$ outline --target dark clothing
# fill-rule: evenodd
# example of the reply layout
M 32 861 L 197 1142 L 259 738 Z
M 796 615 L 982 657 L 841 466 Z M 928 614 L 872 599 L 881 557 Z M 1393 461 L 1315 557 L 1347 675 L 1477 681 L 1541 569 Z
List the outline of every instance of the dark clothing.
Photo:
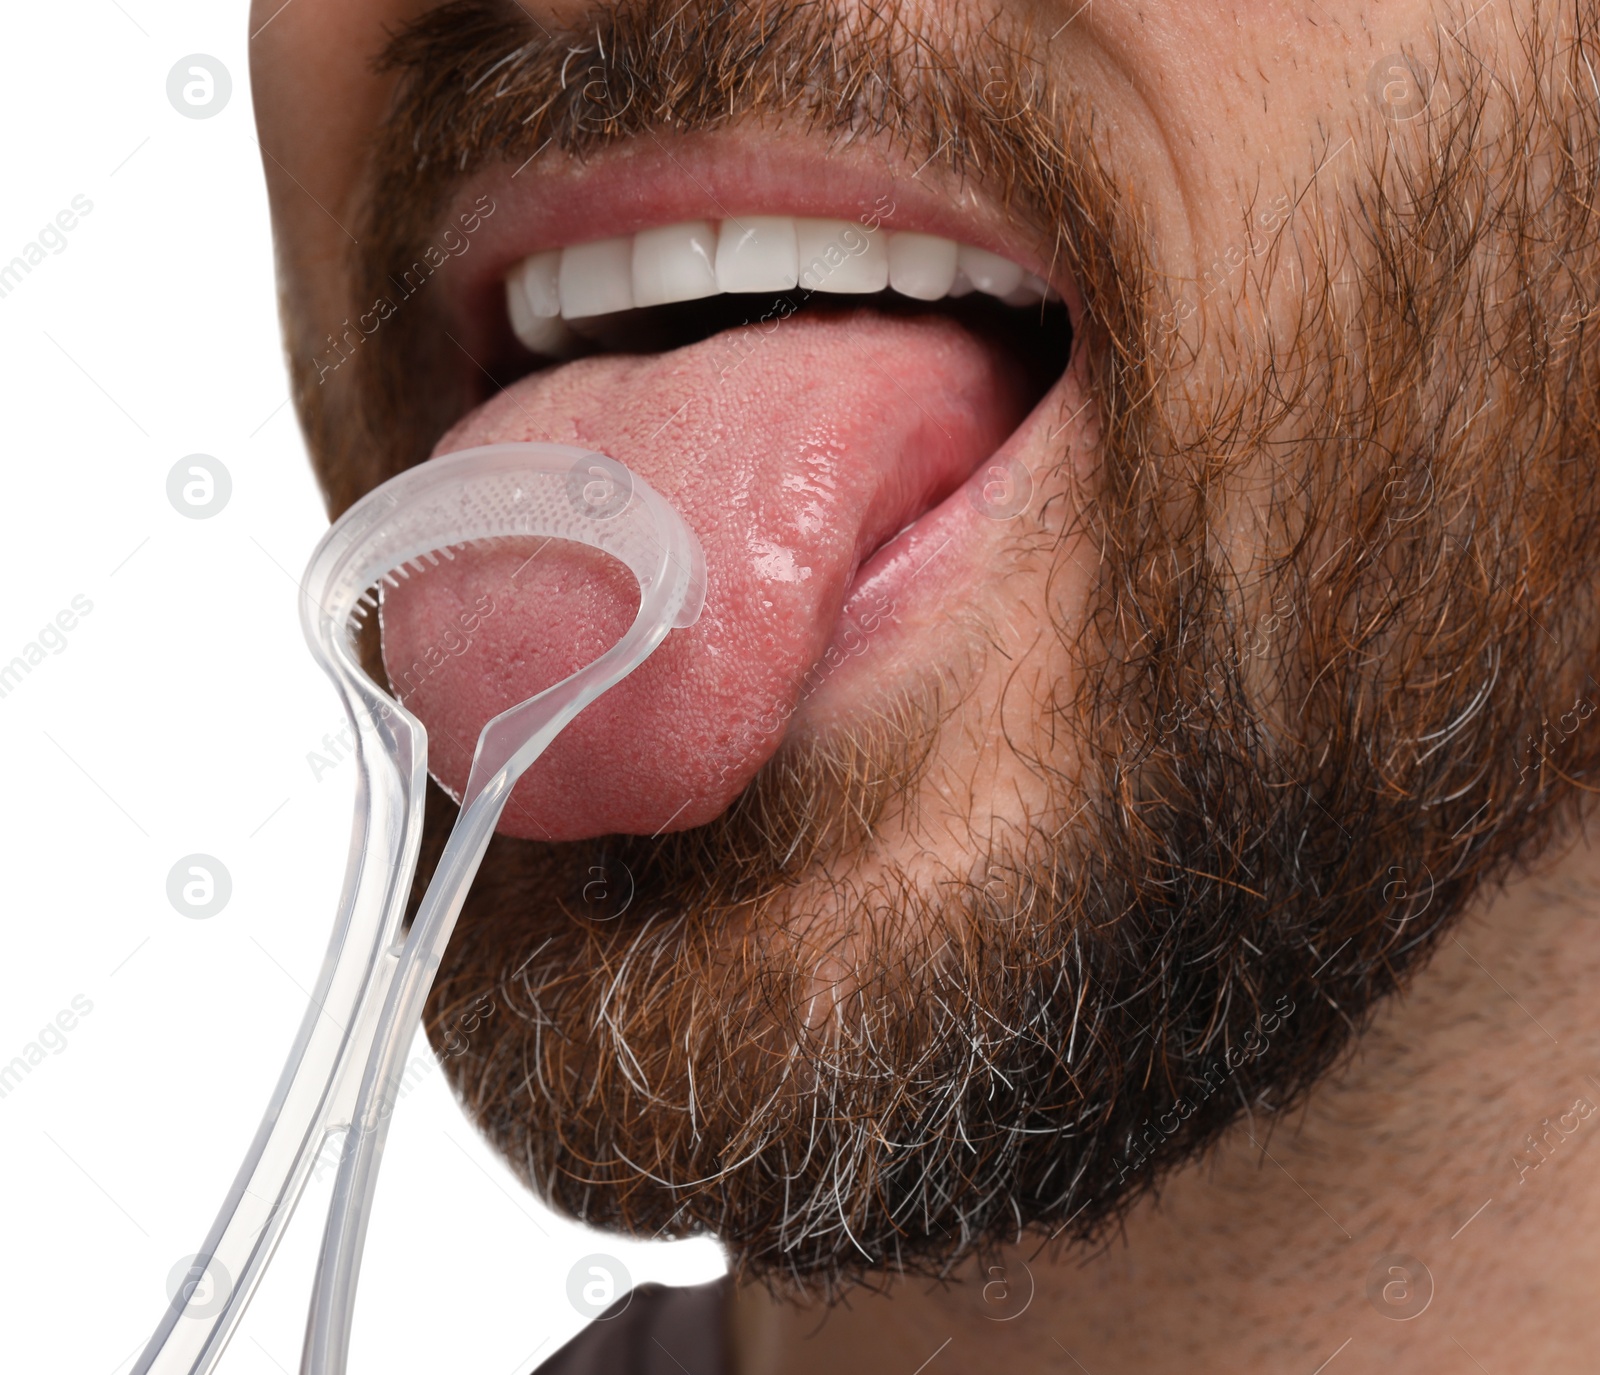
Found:
M 616 1302 L 537 1369 L 536 1375 L 726 1375 L 724 1316 L 730 1281 L 725 1277 L 707 1284 L 687 1287 L 670 1287 L 652 1283 L 639 1285 Z

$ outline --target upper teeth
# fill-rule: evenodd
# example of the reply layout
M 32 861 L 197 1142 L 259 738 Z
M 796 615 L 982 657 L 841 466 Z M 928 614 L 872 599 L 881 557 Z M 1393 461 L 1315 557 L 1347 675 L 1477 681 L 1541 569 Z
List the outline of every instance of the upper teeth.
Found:
M 850 295 L 890 289 L 917 300 L 934 300 L 978 290 L 1018 307 L 1060 297 L 1041 277 L 994 253 L 933 235 L 871 228 L 843 220 L 781 216 L 750 216 L 721 222 L 689 221 L 529 255 L 506 278 L 508 309 L 515 334 L 532 351 L 559 356 L 570 351 L 577 339 L 563 321 L 728 293 L 809 290 Z

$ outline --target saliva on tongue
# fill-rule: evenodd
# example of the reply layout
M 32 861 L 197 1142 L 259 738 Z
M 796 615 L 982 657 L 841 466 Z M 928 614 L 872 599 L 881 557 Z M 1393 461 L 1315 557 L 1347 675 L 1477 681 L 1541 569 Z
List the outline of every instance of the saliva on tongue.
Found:
M 662 354 L 593 356 L 527 376 L 464 417 L 438 444 L 437 454 L 489 443 L 536 440 L 583 446 L 608 454 L 638 473 L 677 508 L 704 545 L 708 577 L 705 610 L 694 627 L 674 631 L 641 668 L 584 711 L 519 782 L 499 829 L 528 839 L 571 840 L 613 833 L 651 834 L 701 825 L 720 814 L 777 748 L 804 675 L 827 651 L 863 559 L 962 485 L 1016 428 L 1030 403 L 1017 369 L 1003 351 L 946 317 L 853 312 L 787 319 L 731 332 Z M 393 689 L 427 727 L 430 772 L 456 796 L 466 781 L 477 736 L 486 720 L 587 664 L 622 635 L 637 610 L 638 586 L 626 568 L 584 545 L 530 541 L 525 545 L 475 546 L 386 592 L 382 610 L 383 656 Z

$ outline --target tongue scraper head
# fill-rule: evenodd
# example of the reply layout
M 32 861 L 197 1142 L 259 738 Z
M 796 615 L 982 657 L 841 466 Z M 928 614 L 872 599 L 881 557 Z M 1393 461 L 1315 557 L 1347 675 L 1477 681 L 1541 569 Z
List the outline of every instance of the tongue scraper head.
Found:
M 357 738 L 358 785 L 349 861 L 333 934 L 309 1007 L 267 1111 L 217 1219 L 133 1370 L 133 1375 L 204 1375 L 212 1369 L 259 1281 L 329 1135 L 347 1131 L 308 1322 L 302 1371 L 333 1375 L 343 1371 L 366 1218 L 397 1084 L 395 1067 L 409 1044 L 453 925 L 506 799 L 518 778 L 578 713 L 644 661 L 674 628 L 694 624 L 704 603 L 705 569 L 700 543 L 671 506 L 638 477 L 607 456 L 568 446 L 522 442 L 481 447 L 432 459 L 393 478 L 352 506 L 319 541 L 302 584 L 301 619 L 310 648 L 341 694 Z M 521 536 L 561 538 L 587 544 L 622 561 L 640 582 L 640 605 L 632 626 L 611 649 L 561 682 L 498 715 L 482 729 L 457 821 L 408 936 L 400 929 L 420 846 L 426 778 L 425 727 L 361 669 L 354 639 L 380 590 L 471 543 Z

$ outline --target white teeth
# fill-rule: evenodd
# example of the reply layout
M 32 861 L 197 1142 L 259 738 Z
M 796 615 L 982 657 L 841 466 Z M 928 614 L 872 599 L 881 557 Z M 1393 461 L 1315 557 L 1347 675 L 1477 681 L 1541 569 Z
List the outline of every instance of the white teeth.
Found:
M 715 266 L 717 235 L 712 225 L 704 221 L 693 221 L 641 231 L 634 236 L 632 259 L 632 287 L 635 307 L 645 307 L 698 299 L 716 294 L 719 290 Z
M 798 283 L 798 254 L 794 217 L 765 217 L 747 216 L 741 221 L 725 220 L 720 227 L 715 265 L 719 289 L 727 293 L 781 291 L 793 289 Z
M 1002 298 L 1021 284 L 1025 270 L 1019 265 L 994 253 L 967 245 L 961 245 L 958 255 L 958 265 L 976 290 Z
M 795 222 L 799 269 L 799 284 L 809 289 L 842 294 L 864 294 L 882 291 L 888 286 L 889 264 L 885 235 L 848 221 L 827 219 L 799 218 Z
M 890 289 L 913 300 L 932 301 L 981 291 L 1017 308 L 1062 298 L 1042 277 L 995 253 L 935 235 L 871 228 L 851 220 L 779 216 L 746 216 L 737 221 L 687 221 L 529 255 L 506 275 L 507 308 L 513 331 L 529 350 L 548 357 L 567 357 L 584 349 L 584 342 L 565 322 L 730 293 L 767 293 L 794 290 L 835 294 L 871 294 Z
M 633 236 L 622 236 L 568 247 L 562 251 L 559 279 L 562 316 L 568 320 L 632 309 L 634 305 L 632 278 Z
M 890 286 L 898 293 L 919 300 L 937 300 L 949 293 L 956 277 L 958 248 L 953 241 L 933 235 L 910 232 L 898 232 L 890 234 L 887 250 Z
M 1049 289 L 1044 279 L 1033 273 L 1026 273 L 1019 285 L 1001 298 L 1005 304 L 1015 307 L 1029 306 L 1040 302 L 1046 295 Z
M 512 328 L 520 342 L 530 351 L 545 357 L 568 358 L 580 350 L 582 342 L 559 315 L 536 315 L 528 300 L 521 274 L 513 273 L 506 281 L 508 311 Z
M 513 276 L 519 278 L 525 297 L 533 315 L 542 318 L 555 317 L 561 314 L 558 280 L 563 250 L 557 249 L 534 254 L 524 260 Z

